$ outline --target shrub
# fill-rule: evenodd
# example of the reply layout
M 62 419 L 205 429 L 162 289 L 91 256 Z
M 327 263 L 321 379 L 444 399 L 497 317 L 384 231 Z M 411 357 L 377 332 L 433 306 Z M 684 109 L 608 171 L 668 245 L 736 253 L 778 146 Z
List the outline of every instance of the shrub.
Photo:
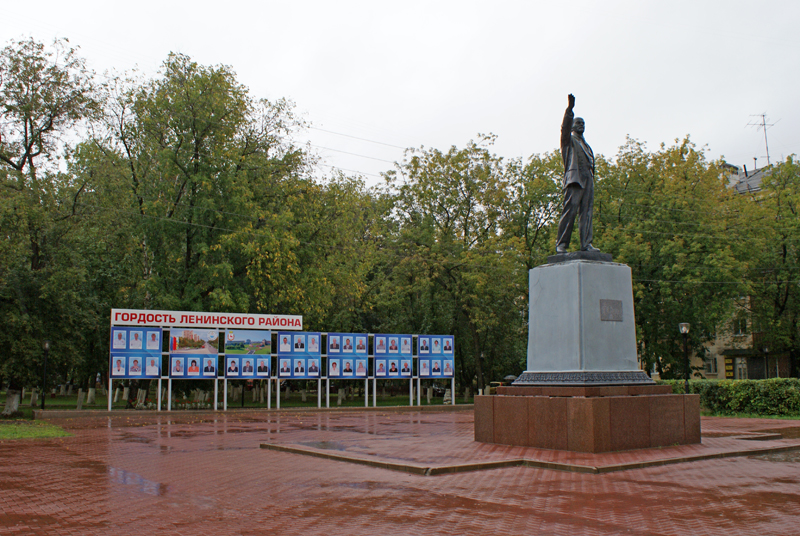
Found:
M 800 415 L 800 378 L 774 378 L 765 380 L 689 380 L 689 393 L 699 394 L 701 407 L 717 414 L 750 413 L 760 415 Z M 684 393 L 684 380 L 659 380 L 658 384 L 671 385 L 673 393 L 680 394 Z

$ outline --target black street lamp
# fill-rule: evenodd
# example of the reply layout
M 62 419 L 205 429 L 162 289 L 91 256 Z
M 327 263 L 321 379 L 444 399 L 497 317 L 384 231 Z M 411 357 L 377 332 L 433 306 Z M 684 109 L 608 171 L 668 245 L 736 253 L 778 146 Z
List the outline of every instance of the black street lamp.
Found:
M 769 370 L 768 367 L 769 349 L 766 345 L 765 347 L 764 345 L 763 350 L 765 357 L 765 379 L 768 379 Z
M 43 410 L 45 409 L 46 389 L 47 367 L 47 362 L 51 343 L 48 339 L 43 342 L 44 355 L 43 378 L 42 388 L 42 392 L 41 409 Z
M 684 358 L 684 364 L 685 394 L 689 394 L 689 375 L 690 377 L 689 368 L 688 341 L 688 336 L 690 327 L 690 323 L 679 323 L 679 331 L 683 336 Z

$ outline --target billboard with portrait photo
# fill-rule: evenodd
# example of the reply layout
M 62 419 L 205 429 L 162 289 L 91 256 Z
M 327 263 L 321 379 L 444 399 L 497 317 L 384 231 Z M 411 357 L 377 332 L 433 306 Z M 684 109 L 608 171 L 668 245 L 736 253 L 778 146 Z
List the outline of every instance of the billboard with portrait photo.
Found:
M 111 339 L 110 343 L 111 351 L 109 355 L 109 364 L 110 376 L 115 379 L 132 378 L 136 379 L 151 378 L 159 378 L 161 374 L 161 344 L 162 332 L 160 328 L 151 328 L 147 329 L 136 327 L 112 327 L 110 335 Z M 155 340 L 155 346 L 151 347 L 145 343 L 145 336 L 152 336 Z M 117 368 L 117 361 L 121 361 L 122 368 Z M 156 366 L 148 366 L 150 361 L 154 361 Z
M 319 366 L 321 362 L 320 342 L 321 337 L 319 332 L 278 332 L 279 343 L 278 348 L 279 376 L 283 378 L 314 379 L 319 377 Z M 309 371 L 312 359 L 315 363 L 315 372 Z M 290 373 L 285 372 L 284 361 L 288 361 Z
M 419 378 L 450 378 L 454 377 L 454 336 L 450 335 L 419 335 L 419 350 L 420 354 L 419 365 Z M 429 353 L 424 352 L 423 348 L 427 345 L 429 348 Z

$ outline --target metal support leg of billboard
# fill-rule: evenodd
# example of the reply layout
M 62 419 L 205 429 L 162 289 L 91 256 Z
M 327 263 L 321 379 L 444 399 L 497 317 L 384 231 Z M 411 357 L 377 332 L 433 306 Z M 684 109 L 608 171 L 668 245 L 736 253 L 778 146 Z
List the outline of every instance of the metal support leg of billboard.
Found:
M 227 397 L 228 389 L 228 381 L 225 377 L 225 379 L 223 379 L 223 411 L 227 411 L 227 403 L 228 395 Z
M 157 411 L 161 412 L 161 400 L 162 396 L 161 394 L 162 384 L 162 380 L 159 376 L 157 387 Z
M 267 383 L 267 409 L 271 409 L 271 389 L 272 379 L 270 378 Z
M 325 381 L 326 389 L 326 408 L 330 408 L 330 382 L 329 378 L 326 377 Z
M 276 389 L 276 409 L 280 409 L 280 399 L 281 391 L 280 386 L 280 382 L 278 379 Z
M 168 379 L 168 394 L 167 407 L 167 411 L 171 411 L 172 393 L 172 378 Z
M 215 376 L 214 381 L 214 410 L 217 411 L 218 409 L 218 377 Z
M 451 404 L 454 405 L 456 404 L 455 382 L 455 380 L 454 375 L 451 379 Z
M 375 377 L 372 378 L 373 384 L 373 388 L 372 392 L 373 396 L 373 407 L 377 407 L 377 385 L 376 383 L 377 381 Z
M 108 391 L 108 400 L 107 404 L 109 413 L 112 409 L 112 404 L 113 396 L 112 391 L 113 379 L 112 379 L 110 374 L 109 373 L 108 386 L 109 384 Z M 44 397 L 46 393 L 43 389 L 42 396 Z
M 418 376 L 417 379 L 417 406 L 421 406 L 421 380 Z M 413 378 L 412 381 L 413 383 Z
M 409 381 L 409 406 L 414 406 L 413 391 L 413 380 Z
M 318 409 L 321 408 L 321 380 L 322 379 L 318 378 L 318 384 L 317 388 L 318 396 Z
M 369 393 L 369 382 L 368 378 L 365 378 L 365 408 L 368 407 Z

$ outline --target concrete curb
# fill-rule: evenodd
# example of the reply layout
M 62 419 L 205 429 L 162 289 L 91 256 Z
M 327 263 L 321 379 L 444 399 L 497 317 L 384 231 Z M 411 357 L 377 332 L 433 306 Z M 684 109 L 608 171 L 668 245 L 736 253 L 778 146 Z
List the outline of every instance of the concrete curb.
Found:
M 522 466 L 530 468 L 544 469 L 587 474 L 602 474 L 653 467 L 725 458 L 759 455 L 797 450 L 800 450 L 800 445 L 778 446 L 752 450 L 733 451 L 636 462 L 603 466 L 592 466 L 551 462 L 520 458 L 505 460 L 467 464 L 458 464 L 439 466 L 428 466 L 396 463 L 326 452 L 310 448 L 291 445 L 282 445 L 267 443 L 262 443 L 259 448 L 283 452 L 304 455 L 362 465 L 424 476 L 433 476 Z

